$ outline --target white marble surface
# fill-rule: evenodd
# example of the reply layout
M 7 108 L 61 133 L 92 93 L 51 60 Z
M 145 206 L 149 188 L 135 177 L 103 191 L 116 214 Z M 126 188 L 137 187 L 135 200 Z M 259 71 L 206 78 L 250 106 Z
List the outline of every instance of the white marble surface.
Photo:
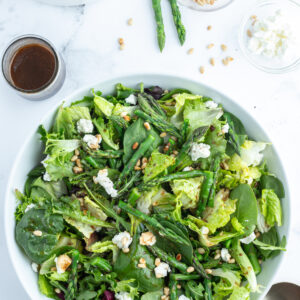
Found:
M 300 284 L 300 266 L 298 255 L 300 244 L 300 203 L 297 189 L 299 185 L 300 171 L 299 155 L 300 143 L 299 133 L 300 127 L 300 70 L 280 75 L 267 74 L 254 68 L 244 58 L 240 52 L 237 39 L 239 26 L 242 18 L 252 0 L 236 1 L 230 6 L 218 12 L 205 14 L 182 8 L 183 21 L 187 29 L 187 40 L 184 46 L 180 48 L 172 21 L 167 1 L 162 0 L 167 38 L 165 50 L 162 55 L 157 49 L 152 9 L 150 0 L 99 0 L 87 6 L 69 7 L 53 7 L 31 0 L 0 0 L 0 52 L 14 36 L 30 33 L 40 34 L 53 42 L 65 58 L 67 69 L 67 78 L 61 91 L 54 97 L 42 102 L 30 102 L 19 97 L 9 89 L 1 77 L 0 84 L 0 132 L 1 136 L 0 179 L 0 192 L 3 196 L 9 172 L 18 151 L 30 129 L 37 126 L 41 118 L 50 107 L 58 105 L 64 97 L 78 88 L 106 78 L 128 73 L 141 73 L 160 72 L 191 77 L 214 87 L 235 99 L 255 117 L 266 130 L 282 158 L 286 168 L 291 189 L 293 222 L 289 250 L 281 270 L 278 275 L 278 280 L 290 281 Z M 1 300 L 19 299 L 28 299 L 17 278 L 8 257 L 1 223 L 0 230 L 1 276 L 0 284 Z M 228 52 L 235 60 L 230 66 L 224 67 L 219 60 L 223 57 L 219 46 L 222 42 L 228 45 Z M 118 37 L 123 37 L 125 41 L 125 51 L 118 50 Z M 216 58 L 216 67 L 210 67 L 208 61 L 211 56 Z M 208 43 L 213 43 L 217 46 L 210 51 L 205 48 Z M 198 68 L 203 64 L 206 68 L 205 74 L 201 75 Z M 196 50 L 192 55 L 187 55 L 187 50 L 192 47 Z M 126 21 L 133 17 L 133 26 L 127 26 Z M 212 25 L 212 31 L 206 31 L 207 25 Z M 2 204 L 1 203 L 0 216 L 3 221 Z

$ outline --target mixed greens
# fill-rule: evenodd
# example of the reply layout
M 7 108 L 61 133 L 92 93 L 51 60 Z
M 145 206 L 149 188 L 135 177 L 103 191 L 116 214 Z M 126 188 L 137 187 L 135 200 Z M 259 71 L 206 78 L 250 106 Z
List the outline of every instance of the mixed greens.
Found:
M 135 89 L 118 84 L 113 94 L 104 96 L 98 91 L 66 107 L 60 105 L 52 127 L 48 131 L 41 125 L 38 130 L 44 145 L 45 159 L 29 173 L 23 193 L 17 190 L 16 194 L 20 202 L 16 210 L 16 240 L 31 261 L 33 270 L 38 272 L 38 283 L 41 293 L 52 299 L 80 300 L 97 299 L 145 300 L 166 299 L 228 299 L 233 300 L 250 299 L 250 292 L 256 292 L 260 289 L 255 276 L 261 272 L 264 261 L 277 255 L 285 246 L 285 238 L 279 239 L 276 227 L 282 225 L 281 199 L 284 195 L 283 185 L 275 175 L 269 173 L 262 152 L 269 144 L 250 140 L 241 121 L 210 98 L 194 94 L 184 89 L 164 90 L 158 86 Z

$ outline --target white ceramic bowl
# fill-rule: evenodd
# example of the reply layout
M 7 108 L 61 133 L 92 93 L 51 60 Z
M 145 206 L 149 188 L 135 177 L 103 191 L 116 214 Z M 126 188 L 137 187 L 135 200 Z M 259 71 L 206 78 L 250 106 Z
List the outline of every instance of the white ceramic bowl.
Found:
M 48 299 L 40 294 L 37 283 L 37 274 L 32 271 L 30 262 L 15 241 L 15 222 L 14 213 L 16 206 L 16 200 L 13 189 L 17 188 L 22 190 L 25 182 L 27 173 L 42 160 L 41 143 L 38 135 L 36 131 L 39 124 L 36 124 L 20 151 L 16 159 L 9 178 L 5 200 L 5 229 L 7 244 L 11 259 L 17 274 L 26 291 L 31 298 L 35 300 Z M 115 84 L 120 82 L 126 86 L 137 86 L 138 83 L 144 82 L 145 86 L 158 85 L 164 88 L 169 89 L 181 87 L 191 90 L 194 93 L 201 94 L 212 97 L 217 102 L 222 103 L 225 109 L 235 114 L 242 120 L 249 135 L 251 137 L 259 141 L 270 141 L 267 135 L 257 122 L 241 107 L 237 103 L 226 96 L 210 87 L 204 85 L 192 80 L 175 76 L 162 75 L 158 74 L 149 74 L 147 75 L 133 75 L 121 77 L 104 81 L 100 83 L 86 87 L 74 93 L 65 99 L 67 105 L 73 101 L 80 99 L 89 93 L 91 88 L 102 91 L 105 94 L 112 92 Z M 290 213 L 289 190 L 284 170 L 279 157 L 276 151 L 273 147 L 268 147 L 265 154 L 270 171 L 278 176 L 284 184 L 286 193 L 286 198 L 282 200 L 284 225 L 279 228 L 279 235 L 288 237 L 290 225 Z M 263 264 L 262 271 L 258 278 L 258 283 L 264 287 L 262 294 L 254 294 L 252 299 L 262 299 L 270 287 L 281 263 L 284 253 L 282 253 L 275 258 L 269 260 Z M 48 128 L 52 124 L 58 104 L 40 121 Z

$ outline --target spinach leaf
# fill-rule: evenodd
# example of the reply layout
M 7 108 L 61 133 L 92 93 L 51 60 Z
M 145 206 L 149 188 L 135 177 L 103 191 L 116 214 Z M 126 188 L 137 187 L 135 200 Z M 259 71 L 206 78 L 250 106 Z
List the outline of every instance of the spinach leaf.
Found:
M 229 156 L 231 156 L 235 153 L 236 153 L 240 155 L 240 147 L 244 142 L 245 141 L 247 136 L 246 133 L 244 126 L 240 120 L 235 116 L 229 112 L 225 112 L 223 115 L 229 126 L 228 138 L 228 142 L 226 152 Z
M 247 236 L 254 231 L 257 221 L 257 217 L 258 211 L 256 198 L 252 189 L 249 185 L 245 184 L 241 184 L 232 191 L 230 195 L 231 200 L 237 199 L 236 210 L 235 214 L 239 222 L 243 225 L 244 229 L 244 236 Z
M 274 191 L 280 199 L 285 197 L 285 192 L 284 187 L 282 183 L 279 179 L 272 175 L 262 175 L 260 180 L 260 184 L 261 190 L 266 189 L 270 189 Z
M 155 149 L 161 144 L 163 140 L 162 139 L 154 128 L 150 127 L 152 128 L 150 130 L 146 130 L 144 126 L 144 122 L 145 121 L 140 118 L 139 119 L 129 126 L 124 135 L 123 148 L 124 146 L 124 153 L 123 160 L 125 164 L 130 158 L 133 155 L 134 151 L 132 147 L 135 142 L 142 143 L 150 133 L 155 139 L 152 145 L 149 149 L 147 153 L 147 154 L 152 153 L 154 149 Z
M 162 290 L 158 290 L 160 291 L 151 292 L 145 293 L 147 294 L 142 295 L 141 300 L 160 300 L 163 295 L 163 294 Z
M 264 243 L 272 246 L 281 247 L 285 247 L 286 245 L 286 240 L 284 236 L 280 242 L 280 240 L 277 231 L 275 227 L 272 227 L 268 232 L 264 233 L 259 236 L 258 240 Z M 260 247 L 258 247 L 258 249 L 262 256 L 266 259 L 268 258 L 278 256 L 276 255 L 280 254 L 280 250 L 265 250 Z
M 35 180 L 36 179 L 44 174 L 44 167 L 42 166 L 37 166 L 28 173 L 26 183 L 25 181 L 24 191 L 26 196 L 29 197 L 31 192 L 32 185 Z
M 63 223 L 63 219 L 60 215 L 54 214 L 49 214 L 46 210 L 42 209 L 35 209 L 33 208 L 26 213 L 24 215 L 16 227 L 16 238 L 17 242 L 24 250 L 29 258 L 33 261 L 39 264 L 46 260 L 46 259 L 50 257 L 58 242 L 59 234 L 63 231 L 64 227 Z M 32 233 L 36 230 L 40 230 L 42 232 L 42 236 L 37 236 Z
M 118 274 L 118 278 L 122 280 L 135 279 L 138 286 L 138 290 L 145 293 L 154 291 L 159 290 L 163 287 L 165 281 L 161 278 L 156 278 L 154 271 L 155 266 L 154 262 L 155 258 L 148 250 L 145 246 L 140 245 L 139 242 L 138 233 L 133 237 L 133 241 L 130 247 L 130 252 L 126 253 L 120 252 L 116 262 L 114 265 L 114 271 Z M 139 263 L 140 258 L 144 258 L 146 261 L 146 268 L 138 268 L 137 266 Z

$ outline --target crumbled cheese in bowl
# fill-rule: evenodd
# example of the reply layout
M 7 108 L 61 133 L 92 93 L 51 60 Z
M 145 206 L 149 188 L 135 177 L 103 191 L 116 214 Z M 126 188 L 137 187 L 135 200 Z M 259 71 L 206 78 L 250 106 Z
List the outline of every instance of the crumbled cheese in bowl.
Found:
M 190 154 L 192 161 L 196 161 L 200 158 L 206 158 L 210 156 L 210 145 L 202 143 L 193 143 L 190 152 Z
M 130 245 L 132 242 L 132 238 L 129 233 L 125 231 L 126 232 L 122 232 L 114 236 L 112 240 L 113 243 L 118 246 L 119 249 L 128 249 Z
M 92 133 L 93 131 L 93 127 L 94 129 L 92 121 L 87 119 L 80 119 L 77 123 L 77 131 L 80 133 Z
M 294 51 L 294 47 L 296 42 L 292 24 L 290 22 L 288 17 L 280 10 L 277 10 L 274 15 L 270 15 L 264 18 L 258 18 L 252 23 L 253 25 L 248 32 L 249 37 L 248 46 L 249 51 L 255 54 L 264 56 L 270 58 L 283 58 L 288 55 L 291 55 L 290 51 Z
M 154 269 L 156 278 L 162 278 L 167 276 L 168 272 L 171 272 L 171 270 L 168 264 L 163 262 L 162 262 Z

